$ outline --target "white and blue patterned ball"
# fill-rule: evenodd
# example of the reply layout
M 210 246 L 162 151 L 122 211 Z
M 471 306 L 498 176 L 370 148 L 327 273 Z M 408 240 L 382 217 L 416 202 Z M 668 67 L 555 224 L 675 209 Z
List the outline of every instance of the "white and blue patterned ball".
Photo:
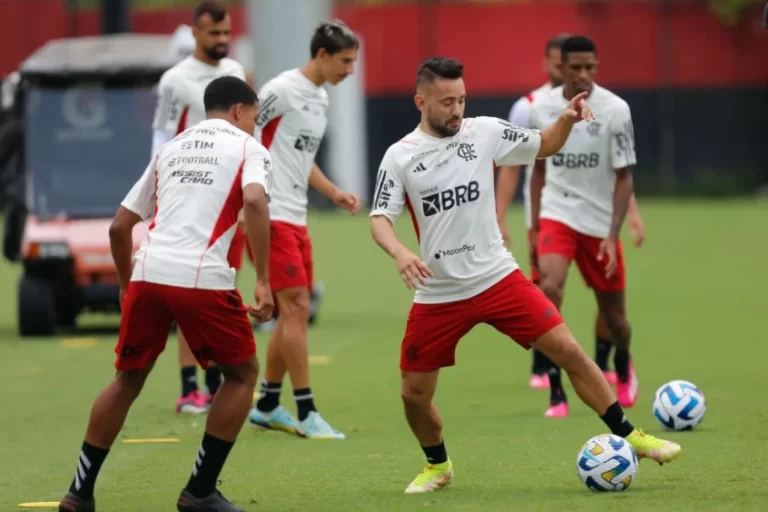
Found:
M 697 427 L 702 421 L 706 411 L 706 404 L 704 395 L 698 387 L 692 383 L 684 380 L 673 380 L 661 386 L 655 393 L 653 404 L 653 413 L 658 422 L 668 430 L 682 431 L 691 430 Z
M 593 492 L 622 491 L 627 490 L 637 475 L 638 467 L 638 460 L 634 449 L 626 440 L 618 436 L 606 434 L 593 437 L 583 445 L 577 456 L 577 469 L 582 482 Z

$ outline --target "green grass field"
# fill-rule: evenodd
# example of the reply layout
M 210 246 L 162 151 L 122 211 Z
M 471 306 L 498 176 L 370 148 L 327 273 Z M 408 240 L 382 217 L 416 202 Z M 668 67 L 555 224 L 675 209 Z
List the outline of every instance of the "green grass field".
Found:
M 436 400 L 445 421 L 445 440 L 457 470 L 452 488 L 432 495 L 403 495 L 404 488 L 423 466 L 423 456 L 403 418 L 399 394 L 398 349 L 410 300 L 391 261 L 370 241 L 367 219 L 328 214 L 311 216 L 317 277 L 328 286 L 319 325 L 310 331 L 310 354 L 330 358 L 330 363 L 312 366 L 314 394 L 321 412 L 348 436 L 346 441 L 310 441 L 244 427 L 222 476 L 221 492 L 250 511 L 351 510 L 493 510 L 580 511 L 585 510 L 768 511 L 768 439 L 765 364 L 768 352 L 762 320 L 767 302 L 768 204 L 751 202 L 641 202 L 649 234 L 643 249 L 626 248 L 629 280 L 628 304 L 634 332 L 633 351 L 641 387 L 640 404 L 628 411 L 632 421 L 652 433 L 662 432 L 650 412 L 654 390 L 669 379 L 688 379 L 701 387 L 709 403 L 705 420 L 696 432 L 665 434 L 683 445 L 682 458 L 663 468 L 644 460 L 632 488 L 623 494 L 592 495 L 577 478 L 575 456 L 584 440 L 607 429 L 572 393 L 572 415 L 566 420 L 543 419 L 548 393 L 526 389 L 531 356 L 487 326 L 478 327 L 460 343 L 457 367 L 444 371 Z M 0 511 L 14 511 L 21 502 L 60 500 L 70 482 L 92 401 L 113 374 L 115 334 L 101 336 L 93 346 L 73 347 L 64 340 L 20 340 L 15 333 L 15 290 L 18 268 L 0 264 L 0 450 L 4 463 L 0 471 Z M 96 494 L 100 511 L 152 512 L 174 510 L 175 499 L 188 478 L 204 427 L 204 417 L 177 416 L 172 409 L 179 390 L 175 339 L 171 339 L 99 477 Z M 594 349 L 592 325 L 596 305 L 576 272 L 571 273 L 563 314 L 590 354 Z M 521 209 L 514 209 L 509 220 L 521 264 L 527 269 Z M 178 444 L 121 444 L 120 438 L 181 438 Z M 243 295 L 250 298 L 253 277 L 248 271 L 239 279 Z M 410 219 L 401 218 L 398 231 L 413 245 Z M 115 319 L 96 316 L 83 319 L 83 325 L 114 324 Z M 257 334 L 260 356 L 264 354 L 268 336 Z M 283 393 L 283 402 L 294 410 L 290 393 Z M 91 337 L 88 332 L 69 336 Z

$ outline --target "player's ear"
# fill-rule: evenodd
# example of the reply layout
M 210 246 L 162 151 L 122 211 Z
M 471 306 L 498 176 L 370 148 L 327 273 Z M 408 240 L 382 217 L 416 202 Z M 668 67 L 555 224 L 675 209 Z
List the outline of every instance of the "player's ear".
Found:
M 414 101 L 416 106 L 419 111 L 424 112 L 426 111 L 426 108 L 424 96 L 420 95 L 421 94 L 416 94 L 414 97 Z

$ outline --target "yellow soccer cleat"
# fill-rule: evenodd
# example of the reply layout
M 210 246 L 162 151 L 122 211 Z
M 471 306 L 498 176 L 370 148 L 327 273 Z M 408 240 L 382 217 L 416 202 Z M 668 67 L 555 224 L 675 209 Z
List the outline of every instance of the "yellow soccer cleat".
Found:
M 424 469 L 410 484 L 405 491 L 406 494 L 431 492 L 445 487 L 449 485 L 453 476 L 453 465 L 449 458 L 446 462 L 438 464 L 427 464 Z
M 626 439 L 634 449 L 639 458 L 649 458 L 660 464 L 668 463 L 677 458 L 681 452 L 681 447 L 677 443 L 657 438 L 651 435 L 645 433 L 639 429 L 635 429 Z

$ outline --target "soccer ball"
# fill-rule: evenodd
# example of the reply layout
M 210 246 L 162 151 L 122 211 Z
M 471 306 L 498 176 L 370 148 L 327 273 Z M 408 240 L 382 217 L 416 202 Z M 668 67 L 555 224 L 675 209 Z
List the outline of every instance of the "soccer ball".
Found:
M 634 448 L 622 438 L 614 435 L 605 434 L 594 437 L 587 441 L 577 454 L 577 468 L 579 476 L 585 485 L 594 492 L 621 491 L 627 490 L 638 472 L 638 460 Z
M 690 382 L 682 380 L 673 380 L 663 385 L 656 391 L 653 404 L 653 414 L 661 425 L 671 430 L 682 431 L 691 430 L 698 426 L 703 419 L 706 409 L 706 405 L 704 396 L 700 389 Z

